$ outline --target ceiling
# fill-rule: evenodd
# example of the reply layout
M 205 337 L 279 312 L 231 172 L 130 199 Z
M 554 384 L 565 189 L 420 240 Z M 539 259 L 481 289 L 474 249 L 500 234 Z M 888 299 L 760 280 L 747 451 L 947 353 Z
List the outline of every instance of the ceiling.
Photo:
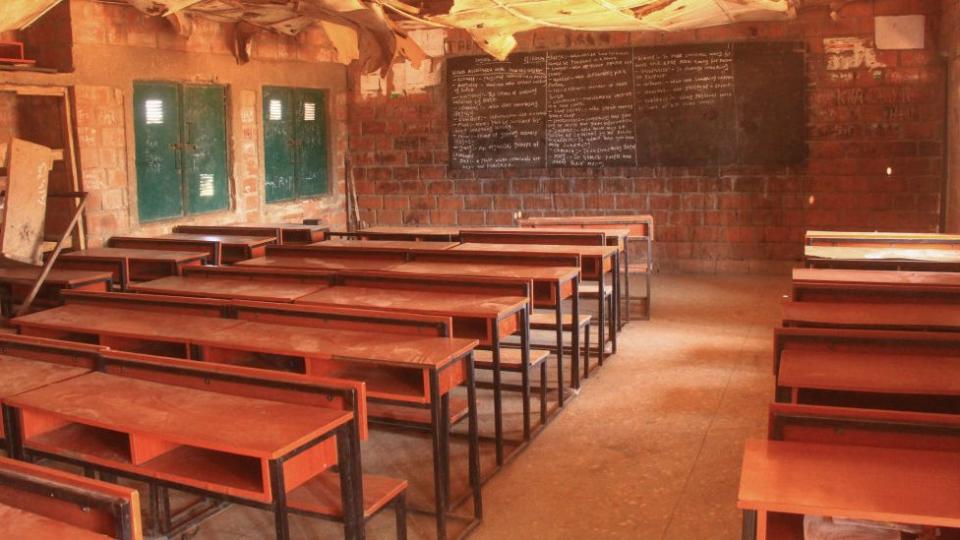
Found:
M 294 35 L 310 25 L 321 25 L 339 52 L 341 62 L 358 61 L 364 72 L 384 71 L 394 62 L 405 59 L 417 64 L 427 56 L 404 30 L 412 23 L 416 26 L 458 28 L 466 30 L 481 48 L 502 60 L 516 47 L 515 33 L 540 28 L 552 28 L 589 31 L 667 31 L 714 26 L 744 21 L 782 20 L 794 17 L 797 0 L 452 0 L 422 0 L 415 5 L 390 0 L 122 0 L 148 15 L 166 17 L 180 33 L 189 33 L 191 15 L 237 24 L 237 57 L 243 61 L 257 32 L 264 30 Z M 2 0 L 0 4 L 0 31 L 24 28 L 61 0 Z M 396 21 L 408 21 L 402 27 Z

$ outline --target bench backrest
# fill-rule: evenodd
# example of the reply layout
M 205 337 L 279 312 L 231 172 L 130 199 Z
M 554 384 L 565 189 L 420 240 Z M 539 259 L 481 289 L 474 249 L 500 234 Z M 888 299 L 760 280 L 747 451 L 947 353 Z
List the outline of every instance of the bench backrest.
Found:
M 267 268 L 248 266 L 197 266 L 193 267 L 184 267 L 183 276 L 210 277 L 223 277 L 254 281 L 285 282 L 315 283 L 326 284 L 333 280 L 336 273 L 332 271 L 323 270 L 301 269 Z
M 556 216 L 530 217 L 519 219 L 516 223 L 522 227 L 529 227 L 533 228 L 540 227 L 575 226 L 585 228 L 620 227 L 630 229 L 630 237 L 648 237 L 652 239 L 654 235 L 654 219 L 652 215 L 632 215 L 582 216 Z
M 840 407 L 776 403 L 771 405 L 768 432 L 769 439 L 829 444 L 834 444 L 927 450 L 960 451 L 960 415 Z
M 579 255 L 531 252 L 527 253 L 504 253 L 481 251 L 457 250 L 436 250 L 410 252 L 410 259 L 414 261 L 435 262 L 470 263 L 479 264 L 502 264 L 532 266 L 547 266 L 580 267 L 580 259 Z
M 444 337 L 451 337 L 452 319 L 447 317 L 357 309 L 282 303 L 273 303 L 235 300 L 231 302 L 232 315 L 238 319 L 265 323 L 331 329 Z
M 532 291 L 532 282 L 526 279 L 471 276 L 439 275 L 430 275 L 418 276 L 376 271 L 353 271 L 339 273 L 332 282 L 336 285 L 375 288 L 478 294 L 493 296 L 521 296 L 529 298 Z
M 466 243 L 487 243 L 520 244 L 567 245 L 596 246 L 602 246 L 606 244 L 605 233 L 586 230 L 582 232 L 544 232 L 528 229 L 518 229 L 514 231 L 485 231 L 481 229 L 471 230 L 461 230 L 461 242 Z
M 807 302 L 887 303 L 944 304 L 960 304 L 960 287 L 920 285 L 889 285 L 883 284 L 794 282 L 792 295 L 793 301 Z
M 354 246 L 327 246 L 322 243 L 308 245 L 271 245 L 266 247 L 266 254 L 275 256 L 312 257 L 321 258 L 376 259 L 397 262 L 404 262 L 408 260 L 407 252 L 403 250 Z
M 81 291 L 72 291 L 64 290 L 63 294 L 65 303 L 126 309 L 131 309 L 172 314 L 220 317 L 225 315 L 229 309 L 229 300 L 140 293 L 130 293 L 114 292 L 104 293 Z
M 194 389 L 231 395 L 354 412 L 361 438 L 367 438 L 366 394 L 365 383 L 361 381 L 328 378 L 222 364 L 200 362 L 121 351 L 103 351 L 98 368 L 105 373 Z
M 114 236 L 108 242 L 108 247 L 139 249 L 150 249 L 154 250 L 202 252 L 208 255 L 208 263 L 215 265 L 221 264 L 222 247 L 220 242 L 215 240 L 196 240 L 164 238 L 126 237 Z
M 177 233 L 194 234 L 208 234 L 230 236 L 247 236 L 272 237 L 276 239 L 272 243 L 278 244 L 282 243 L 281 229 L 277 227 L 249 225 L 235 226 L 193 225 L 178 225 L 174 227 L 173 232 Z
M 0 504 L 16 508 L 76 527 L 113 538 L 128 540 L 140 540 L 142 536 L 139 497 L 137 489 L 98 481 L 62 471 L 6 458 L 0 457 Z
M 796 327 L 774 329 L 774 373 L 778 373 L 781 354 L 787 349 L 823 350 L 868 353 L 901 354 L 955 356 L 960 349 L 960 334 L 933 332 L 919 332 L 891 330 L 866 330 Z
M 93 370 L 96 366 L 101 352 L 105 350 L 105 347 L 98 345 L 11 334 L 0 335 L 0 354 L 21 358 L 42 361 L 50 363 L 83 368 Z

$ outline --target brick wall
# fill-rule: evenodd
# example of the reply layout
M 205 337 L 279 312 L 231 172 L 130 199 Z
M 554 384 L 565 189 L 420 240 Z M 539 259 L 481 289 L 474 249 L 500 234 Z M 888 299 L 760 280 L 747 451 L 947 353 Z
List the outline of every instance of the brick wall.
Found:
M 166 232 L 179 223 L 207 224 L 262 221 L 298 221 L 304 217 L 319 217 L 336 226 L 345 223 L 344 166 L 346 147 L 346 67 L 335 63 L 336 53 L 322 30 L 309 30 L 294 38 L 263 32 L 254 37 L 250 63 L 239 66 L 232 54 L 232 26 L 195 18 L 190 37 L 181 37 L 162 19 L 145 16 L 129 7 L 84 0 L 70 0 L 69 5 L 72 73 L 51 75 L 19 73 L 10 75 L 12 82 L 27 84 L 55 84 L 74 87 L 79 153 L 83 188 L 90 193 L 86 221 L 90 245 L 98 245 L 111 236 L 133 231 L 151 234 Z M 231 206 L 225 211 L 141 224 L 137 214 L 137 186 L 132 101 L 134 80 L 226 84 L 228 100 L 227 121 Z M 266 204 L 264 199 L 261 111 L 261 87 L 266 85 L 319 88 L 328 90 L 330 127 L 330 195 L 291 202 Z
M 756 23 L 664 34 L 571 33 L 549 30 L 520 35 L 521 50 L 601 47 L 751 40 L 800 40 L 808 45 L 808 138 L 810 158 L 806 165 L 790 168 L 734 167 L 703 167 L 571 169 L 520 169 L 477 171 L 448 170 L 445 96 L 441 85 L 424 92 L 390 97 L 363 97 L 357 92 L 351 95 L 350 150 L 362 219 L 372 224 L 511 225 L 514 210 L 527 216 L 569 214 L 654 213 L 658 226 L 657 248 L 662 269 L 682 271 L 780 271 L 800 257 L 802 232 L 808 228 L 934 231 L 938 226 L 942 183 L 944 66 L 937 53 L 939 0 L 880 0 L 845 4 L 836 22 L 831 21 L 827 5 L 805 7 L 794 22 Z M 875 68 L 829 69 L 824 38 L 855 37 L 872 52 L 874 14 L 927 14 L 926 49 L 906 51 L 875 51 Z M 479 54 L 465 35 L 451 34 L 446 48 L 454 53 Z
M 947 210 L 946 221 L 947 230 L 955 233 L 960 232 L 960 0 L 943 0 L 943 12 L 941 48 L 945 56 L 949 72 L 947 122 L 948 120 L 948 131 L 947 140 L 949 141 L 948 156 Z

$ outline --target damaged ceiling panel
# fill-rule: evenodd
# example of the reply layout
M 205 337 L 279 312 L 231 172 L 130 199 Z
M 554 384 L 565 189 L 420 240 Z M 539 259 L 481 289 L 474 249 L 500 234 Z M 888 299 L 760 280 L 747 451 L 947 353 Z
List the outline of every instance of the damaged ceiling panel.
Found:
M 707 27 L 746 21 L 784 20 L 795 16 L 795 0 L 456 0 L 448 13 L 429 17 L 429 21 L 467 30 L 485 51 L 500 59 L 505 59 L 517 44 L 513 34 L 538 28 L 555 28 L 584 31 L 668 31 Z
M 0 32 L 15 30 L 19 30 L 27 27 L 61 1 L 59 0 L 0 0 Z

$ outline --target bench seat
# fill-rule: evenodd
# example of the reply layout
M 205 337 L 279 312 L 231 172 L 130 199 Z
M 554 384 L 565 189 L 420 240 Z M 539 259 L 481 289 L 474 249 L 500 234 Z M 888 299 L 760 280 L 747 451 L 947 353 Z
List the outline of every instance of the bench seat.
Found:
M 510 371 L 519 371 L 522 366 L 522 351 L 519 349 L 510 349 L 502 348 L 500 355 L 500 363 L 502 369 Z M 479 349 L 475 351 L 475 366 L 480 369 L 493 369 L 493 352 L 489 350 L 483 350 Z M 538 366 L 546 360 L 550 354 L 548 351 L 539 349 L 530 349 L 529 365 L 531 368 Z
M 288 494 L 288 504 L 292 511 L 299 510 L 339 518 L 343 517 L 339 474 L 332 472 L 322 472 Z M 364 518 L 369 518 L 390 503 L 407 489 L 408 484 L 406 480 L 371 474 L 364 474 L 362 483 L 363 493 L 363 508 Z
M 530 319 L 530 327 L 534 330 L 554 330 L 556 327 L 556 316 L 552 313 L 545 313 L 541 312 L 531 314 Z M 568 331 L 572 329 L 571 320 L 572 322 L 572 314 L 564 313 L 562 317 L 563 330 Z M 578 326 L 582 327 L 590 323 L 591 319 L 591 315 L 580 315 Z

